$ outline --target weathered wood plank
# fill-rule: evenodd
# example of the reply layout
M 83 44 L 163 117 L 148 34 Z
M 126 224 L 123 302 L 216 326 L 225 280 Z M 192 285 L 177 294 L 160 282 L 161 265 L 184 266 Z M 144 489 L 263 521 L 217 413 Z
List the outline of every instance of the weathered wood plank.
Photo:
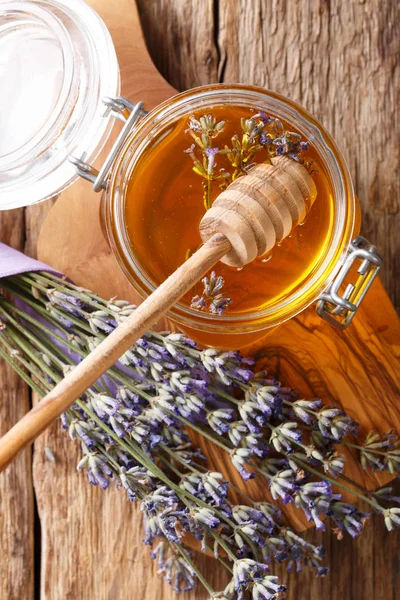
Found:
M 172 600 L 175 596 L 170 586 L 161 582 L 156 573 L 157 567 L 150 559 L 149 550 L 142 542 L 141 512 L 136 505 L 129 503 L 125 493 L 112 490 L 104 492 L 90 485 L 84 475 L 76 473 L 76 465 L 80 456 L 80 448 L 61 431 L 57 422 L 36 441 L 33 466 L 34 482 L 41 527 L 41 571 L 40 600 L 54 600 L 64 598 L 72 600 L 124 600 L 131 597 L 156 600 Z M 122 70 L 123 93 L 138 101 L 143 93 L 140 86 L 145 86 L 147 96 L 155 105 L 170 94 L 169 87 L 147 61 L 147 52 L 140 52 L 143 43 L 133 0 L 91 0 L 91 4 L 97 9 L 111 30 Z M 70 200 L 78 200 L 73 218 L 91 219 L 98 209 L 99 195 L 91 193 L 87 182 L 77 182 L 68 192 Z M 47 203 L 28 210 L 29 254 L 35 255 L 37 237 L 51 204 Z M 201 556 L 197 562 L 203 571 L 211 574 L 210 578 L 216 589 L 222 589 L 225 581 L 224 574 L 214 567 L 214 560 Z M 109 251 L 103 240 L 93 247 L 93 272 L 97 274 L 96 262 Z M 188 600 L 206 599 L 207 595 L 200 588 L 187 596 Z M 118 267 L 110 255 L 108 284 L 114 279 L 113 275 Z M 50 449 L 56 458 L 54 463 L 46 459 L 45 448 Z M 122 13 L 126 15 L 124 29 L 114 15 Z M 126 295 L 130 292 L 127 284 L 119 293 Z M 93 212 L 86 213 L 89 204 Z M 108 290 L 110 296 L 116 293 Z
M 381 3 L 376 0 L 361 2 L 354 0 L 348 2 L 315 0 L 287 2 L 283 0 L 259 0 L 255 2 L 220 0 L 218 41 L 224 68 L 224 81 L 236 81 L 257 84 L 279 92 L 300 103 L 319 119 L 339 144 L 349 165 L 362 210 L 364 234 L 377 245 L 385 260 L 381 277 L 393 301 L 399 305 L 400 295 L 398 239 L 397 233 L 400 228 L 399 200 L 400 196 L 398 135 L 400 113 L 396 99 L 400 93 L 399 28 L 399 4 L 393 1 Z
M 0 478 L 0 547 L 1 551 L 0 570 L 0 598 L 10 600 L 33 599 L 34 591 L 34 503 L 31 468 L 32 449 L 28 448 L 19 455 L 15 461 Z M 0 437 L 31 408 L 28 388 L 15 372 L 2 360 L 0 360 L 0 384 L 1 390 L 0 413 Z M 24 249 L 24 210 L 0 212 L 0 240 L 18 249 Z
M 286 2 L 282 0 L 258 0 L 253 2 L 221 0 L 215 2 L 213 36 L 210 30 L 201 42 L 200 49 L 191 65 L 186 65 L 184 56 L 171 47 L 171 41 L 191 37 L 191 26 L 181 16 L 191 10 L 192 0 L 180 0 L 172 5 L 166 0 L 149 3 L 144 0 L 138 0 L 146 39 L 153 59 L 163 75 L 179 90 L 217 80 L 251 83 L 268 87 L 292 98 L 302 104 L 318 117 L 337 140 L 348 161 L 362 208 L 364 234 L 377 245 L 385 258 L 382 279 L 393 301 L 399 303 L 399 255 L 396 234 L 399 230 L 399 154 L 398 149 L 399 111 L 396 100 L 399 92 L 399 54 L 396 42 L 399 38 L 399 5 L 392 1 L 382 4 L 375 0 L 346 2 L 314 0 Z M 382 522 L 374 518 L 358 541 L 346 539 L 339 542 L 329 530 L 323 535 L 311 530 L 306 533 L 307 539 L 321 539 L 327 550 L 326 563 L 331 565 L 331 577 L 317 580 L 306 572 L 289 576 L 290 600 L 325 598 L 331 600 L 355 600 L 360 598 L 395 599 L 399 583 L 398 538 L 386 532 Z M 218 77 L 210 79 L 205 63 L 201 61 L 205 49 L 211 46 L 217 38 Z M 193 79 L 193 63 L 197 76 Z M 199 20 L 200 11 L 192 20 Z M 163 20 L 157 20 L 157 15 L 163 15 Z
M 395 235 L 400 227 L 399 196 L 400 198 L 398 135 L 400 112 L 396 100 L 400 90 L 398 39 L 399 35 L 399 4 L 393 1 L 379 3 L 375 0 L 349 2 L 314 0 L 273 1 L 217 0 L 214 4 L 214 21 L 210 22 L 209 2 L 200 3 L 187 0 L 171 3 L 167 0 L 160 0 L 150 3 L 145 0 L 137 0 L 149 50 L 156 65 L 171 84 L 180 90 L 215 81 L 240 82 L 263 86 L 283 94 L 303 105 L 322 122 L 340 146 L 350 167 L 363 212 L 363 233 L 379 247 L 385 261 L 381 277 L 392 300 L 398 306 L 400 301 L 399 264 L 398 242 Z
M 149 47 L 161 71 L 174 86 L 180 89 L 218 80 L 221 76 L 226 80 L 266 85 L 299 101 L 320 118 L 341 144 L 351 167 L 363 207 L 366 234 L 384 251 L 386 263 L 384 278 L 389 291 L 393 294 L 394 244 L 395 219 L 398 215 L 394 193 L 397 154 L 394 144 L 398 115 L 393 109 L 395 89 L 392 84 L 398 68 L 395 52 L 395 2 L 378 5 L 376 1 L 340 3 L 310 0 L 306 3 L 262 0 L 257 2 L 221 0 L 178 0 L 172 3 L 167 0 L 138 0 Z M 42 528 L 42 574 L 41 597 L 52 600 L 64 597 L 79 600 L 98 598 L 124 600 L 129 597 L 167 599 L 174 597 L 169 587 L 159 582 L 141 541 L 142 534 L 138 528 L 139 512 L 120 494 L 111 490 L 104 493 L 89 486 L 83 477 L 74 472 L 78 450 L 54 425 L 35 445 L 34 477 Z M 395 536 L 386 533 L 381 523 L 374 521 L 356 542 L 346 539 L 339 543 L 329 531 L 323 537 L 333 574 L 330 578 L 316 580 L 307 573 L 290 575 L 290 600 L 326 598 L 330 600 L 354 600 L 373 597 L 379 600 L 395 600 L 395 590 L 399 583 Z M 5 569 L 5 598 L 32 598 L 32 577 L 25 590 L 21 585 L 21 572 L 32 573 L 32 555 L 22 553 L 18 544 L 19 557 L 14 556 Z M 35 207 L 27 211 L 29 226 L 27 248 L 32 255 L 45 208 Z M 220 573 L 211 560 L 199 556 L 198 565 L 218 580 Z M 7 371 L 7 383 L 15 393 L 10 404 L 21 401 L 16 377 Z M 11 539 L 15 529 L 2 524 L 1 541 Z M 43 454 L 47 446 L 55 453 L 56 463 L 49 462 Z M 199 591 L 185 596 L 191 600 L 208 597 Z M 106 3 L 109 12 L 118 10 L 118 0 Z M 18 595 L 10 596 L 10 586 L 18 581 Z M 307 538 L 321 538 L 320 534 L 309 530 Z M 22 540 L 23 548 L 28 548 L 29 533 Z M 23 476 L 30 468 L 27 463 L 19 472 Z M 16 482 L 12 480 L 11 495 L 18 489 Z M 221 589 L 222 582 L 214 580 L 216 589 Z M 19 520 L 20 528 L 30 520 Z M 377 170 L 387 158 L 384 169 Z

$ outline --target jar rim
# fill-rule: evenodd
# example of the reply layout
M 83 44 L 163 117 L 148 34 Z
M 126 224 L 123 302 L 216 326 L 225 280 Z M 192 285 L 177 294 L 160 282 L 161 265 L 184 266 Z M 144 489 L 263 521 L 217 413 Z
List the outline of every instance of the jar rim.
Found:
M 348 168 L 340 151 L 333 139 L 320 122 L 296 103 L 272 91 L 257 87 L 238 84 L 216 84 L 194 88 L 176 95 L 165 101 L 147 114 L 127 139 L 117 160 L 106 192 L 105 207 L 105 225 L 109 241 L 120 265 L 131 283 L 144 298 L 153 292 L 156 286 L 134 260 L 134 252 L 129 242 L 123 220 L 124 197 L 127 186 L 127 174 L 133 163 L 156 135 L 156 129 L 184 113 L 193 112 L 202 108 L 210 108 L 210 104 L 228 100 L 237 106 L 240 99 L 246 106 L 271 113 L 295 125 L 305 137 L 315 145 L 332 178 L 337 216 L 331 244 L 316 271 L 305 283 L 276 303 L 262 310 L 239 314 L 225 313 L 221 316 L 206 314 L 179 303 L 170 310 L 169 314 L 176 323 L 204 331 L 217 332 L 222 328 L 226 331 L 253 331 L 275 326 L 296 315 L 315 302 L 331 283 L 342 264 L 353 235 L 356 200 Z
M 78 178 L 77 170 L 69 161 L 70 155 L 86 155 L 87 160 L 94 161 L 108 138 L 114 121 L 111 115 L 104 116 L 103 97 L 118 95 L 120 86 L 119 69 L 114 46 L 107 28 L 97 13 L 82 0 L 7 0 L 1 4 L 0 27 L 0 47 L 9 53 L 13 63 L 6 62 L 0 70 L 0 87 L 7 89 L 8 104 L 7 139 L 0 151 L 0 210 L 15 208 L 42 201 L 58 194 Z M 13 133 L 19 144 L 13 142 Z

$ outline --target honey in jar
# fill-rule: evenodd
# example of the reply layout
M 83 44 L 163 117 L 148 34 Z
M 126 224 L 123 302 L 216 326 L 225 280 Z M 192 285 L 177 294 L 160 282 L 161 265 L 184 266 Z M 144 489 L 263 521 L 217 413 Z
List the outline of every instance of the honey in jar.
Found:
M 321 125 L 295 103 L 269 91 L 242 85 L 216 85 L 190 90 L 169 99 L 145 116 L 125 140 L 123 149 L 116 159 L 103 201 L 103 220 L 110 245 L 129 280 L 144 299 L 197 249 L 201 243 L 199 224 L 207 209 L 230 182 L 247 173 L 251 166 L 272 161 L 271 146 L 257 137 L 254 152 L 247 149 L 240 164 L 234 161 L 234 150 L 241 147 L 250 122 L 258 126 L 272 122 L 281 124 L 281 137 L 301 141 L 301 152 L 288 151 L 285 138 L 276 146 L 276 155 L 284 154 L 294 160 L 299 160 L 308 168 L 316 188 L 316 197 L 305 218 L 266 255 L 239 269 L 219 262 L 213 270 L 224 280 L 223 292 L 230 301 L 221 311 L 212 312 L 210 303 L 202 306 L 192 300 L 203 296 L 204 287 L 201 281 L 168 313 L 171 322 L 202 344 L 227 348 L 241 348 L 262 338 L 274 327 L 302 311 L 319 298 L 342 266 L 347 250 L 355 232 L 356 201 L 347 168 L 336 145 Z M 195 125 L 207 117 L 216 129 L 205 154 L 194 138 L 203 134 Z M 212 177 L 204 177 L 202 170 L 208 172 L 210 160 Z
M 135 255 L 153 281 L 158 285 L 184 262 L 186 257 L 201 245 L 199 226 L 201 218 L 224 187 L 235 177 L 245 173 L 251 165 L 269 160 L 269 151 L 264 147 L 259 148 L 242 170 L 235 169 L 228 157 L 235 139 L 241 141 L 243 134 L 242 124 L 250 119 L 257 124 L 262 122 L 254 109 L 239 107 L 216 107 L 205 117 L 222 126 L 213 139 L 215 146 L 207 153 L 212 159 L 213 181 L 206 180 L 197 173 L 195 160 L 202 160 L 202 154 L 192 142 L 190 125 L 198 122 L 204 115 L 199 111 L 180 120 L 138 163 L 129 184 L 125 207 L 127 232 Z M 309 164 L 318 195 L 305 219 L 267 255 L 241 268 L 236 268 L 220 263 L 214 269 L 225 280 L 223 291 L 232 301 L 226 309 L 230 313 L 243 314 L 263 309 L 294 292 L 300 283 L 314 270 L 325 250 L 329 232 L 332 228 L 334 211 L 332 192 L 327 177 L 319 163 L 315 149 L 309 144 L 307 149 L 301 153 L 301 160 Z M 203 286 L 200 281 L 182 301 L 190 305 L 192 297 L 201 295 Z M 291 126 L 283 122 L 283 129 L 291 131 Z

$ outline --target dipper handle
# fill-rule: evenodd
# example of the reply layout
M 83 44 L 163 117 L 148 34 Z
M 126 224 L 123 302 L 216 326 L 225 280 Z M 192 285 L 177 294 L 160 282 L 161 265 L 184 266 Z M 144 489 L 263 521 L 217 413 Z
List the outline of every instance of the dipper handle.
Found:
M 286 237 L 297 223 L 304 218 L 316 195 L 314 183 L 306 169 L 291 159 L 279 157 L 271 165 L 261 164 L 250 170 L 249 174 L 233 182 L 217 199 L 201 221 L 200 230 L 204 245 L 171 275 L 121 324 L 59 383 L 28 413 L 0 439 L 0 472 L 10 463 L 19 451 L 29 444 L 97 380 L 162 316 L 183 296 L 220 260 L 232 266 L 241 266 L 268 252 L 276 243 Z
M 77 365 L 34 407 L 5 434 L 0 439 L 0 472 L 4 470 L 19 452 L 45 430 L 49 425 L 92 385 L 147 331 L 219 261 L 232 248 L 229 241 L 224 235 L 216 233 L 204 245 L 173 273 L 121 324 L 81 362 Z

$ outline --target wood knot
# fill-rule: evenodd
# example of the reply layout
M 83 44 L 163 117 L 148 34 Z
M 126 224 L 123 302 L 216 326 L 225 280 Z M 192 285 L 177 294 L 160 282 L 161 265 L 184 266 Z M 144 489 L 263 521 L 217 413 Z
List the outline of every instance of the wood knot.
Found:
M 255 166 L 244 176 L 237 179 L 216 198 L 211 209 L 207 211 L 200 223 L 200 234 L 204 243 L 216 233 L 225 234 L 232 246 L 231 251 L 220 260 L 231 266 L 240 267 L 270 252 L 274 245 L 287 237 L 295 226 L 305 219 L 317 195 L 316 187 L 306 168 L 298 162 L 286 157 L 276 157 L 271 160 L 272 164 L 261 163 Z

